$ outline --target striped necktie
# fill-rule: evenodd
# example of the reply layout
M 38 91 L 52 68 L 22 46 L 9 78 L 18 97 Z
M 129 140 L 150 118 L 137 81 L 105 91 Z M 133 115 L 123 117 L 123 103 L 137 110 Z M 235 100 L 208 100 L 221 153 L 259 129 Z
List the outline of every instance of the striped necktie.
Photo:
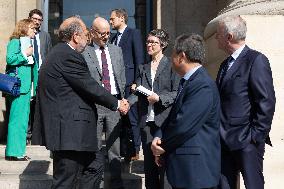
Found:
M 109 91 L 110 92 L 111 92 L 111 88 L 110 79 L 109 73 L 107 60 L 104 47 L 100 47 L 101 53 L 102 70 L 102 83 L 105 89 Z

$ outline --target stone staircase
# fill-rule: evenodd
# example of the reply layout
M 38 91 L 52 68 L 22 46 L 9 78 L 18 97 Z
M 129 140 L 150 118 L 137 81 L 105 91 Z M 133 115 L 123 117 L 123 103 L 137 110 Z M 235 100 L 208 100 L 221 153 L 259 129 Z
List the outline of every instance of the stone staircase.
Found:
M 50 157 L 50 152 L 43 147 L 39 146 L 27 146 L 27 155 L 32 159 L 29 161 L 6 161 L 4 157 L 5 157 L 5 145 L 0 145 L 0 189 L 50 189 L 52 182 L 52 173 L 53 169 L 52 164 L 52 160 Z M 144 189 L 143 158 L 142 154 L 140 158 L 142 160 L 131 162 L 130 163 L 124 162 L 123 171 L 122 175 L 125 187 L 125 189 Z M 105 189 L 110 189 L 108 186 L 109 171 L 106 169 L 105 182 Z

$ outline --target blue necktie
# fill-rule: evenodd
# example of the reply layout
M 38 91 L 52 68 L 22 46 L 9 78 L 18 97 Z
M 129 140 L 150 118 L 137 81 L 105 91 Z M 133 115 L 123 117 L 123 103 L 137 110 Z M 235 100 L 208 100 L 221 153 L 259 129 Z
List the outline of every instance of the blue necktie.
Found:
M 183 78 L 182 78 L 179 83 L 177 95 L 175 101 L 176 102 L 184 86 L 184 84 L 186 80 Z
M 34 56 L 37 62 L 38 65 L 39 63 L 39 58 L 38 47 L 36 37 L 36 35 L 33 40 L 34 44 L 33 49 L 34 47 Z
M 117 33 L 114 43 L 117 47 L 118 45 L 118 40 L 119 36 L 123 33 L 118 32 Z
M 235 59 L 231 56 L 229 57 L 228 57 L 226 62 L 223 67 L 221 72 L 219 82 L 219 86 L 221 86 L 224 78 L 229 68 L 230 63 Z

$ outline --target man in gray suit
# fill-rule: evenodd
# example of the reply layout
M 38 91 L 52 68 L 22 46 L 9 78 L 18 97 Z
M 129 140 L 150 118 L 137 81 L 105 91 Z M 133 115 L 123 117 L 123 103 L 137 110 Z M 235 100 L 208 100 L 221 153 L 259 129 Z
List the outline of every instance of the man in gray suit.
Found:
M 40 29 L 43 19 L 43 15 L 41 11 L 37 9 L 34 9 L 29 12 L 29 14 L 28 18 L 32 20 L 35 26 L 36 31 L 36 35 L 33 39 L 33 47 L 34 53 L 33 53 L 37 63 L 38 69 L 39 69 L 42 64 L 45 60 L 46 57 L 52 46 L 51 39 L 49 33 L 41 30 Z M 30 115 L 28 129 L 27 139 L 27 143 L 31 143 L 32 132 L 32 128 L 34 116 L 35 98 L 35 94 L 32 94 L 32 96 L 30 108 Z
M 29 12 L 29 20 L 30 18 L 33 22 L 37 31 L 35 37 L 33 41 L 34 47 L 34 55 L 36 59 L 38 64 L 38 68 L 40 68 L 41 65 L 44 61 L 46 57 L 52 46 L 51 39 L 49 33 L 46 32 L 41 30 L 40 29 L 43 19 L 43 15 L 41 11 L 37 9 L 34 9 Z
M 120 47 L 108 43 L 110 32 L 110 26 L 107 20 L 98 16 L 93 22 L 91 30 L 92 42 L 90 45 L 88 45 L 83 53 L 83 55 L 87 63 L 92 77 L 104 87 L 111 92 L 111 94 L 120 99 L 124 97 L 125 85 L 126 81 L 125 76 L 125 71 L 122 52 Z M 102 135 L 103 129 L 105 126 L 106 138 L 106 144 L 108 155 L 109 165 L 111 176 L 111 180 L 110 184 L 112 189 L 119 189 L 123 188 L 123 185 L 121 177 L 121 168 L 120 145 L 120 141 L 119 137 L 121 124 L 121 117 L 119 112 L 114 112 L 104 107 L 97 105 L 98 112 L 97 133 L 99 144 L 100 149 L 102 145 Z

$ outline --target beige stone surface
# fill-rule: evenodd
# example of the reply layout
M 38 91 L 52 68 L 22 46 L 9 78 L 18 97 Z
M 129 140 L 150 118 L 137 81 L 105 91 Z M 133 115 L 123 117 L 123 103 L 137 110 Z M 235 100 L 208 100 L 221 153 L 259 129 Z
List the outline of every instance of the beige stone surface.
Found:
M 270 134 L 274 147 L 266 146 L 266 150 L 264 163 L 265 187 L 267 189 L 276 189 L 281 188 L 284 176 L 284 126 L 283 128 L 284 120 L 284 98 L 284 77 L 283 70 L 284 40 L 283 36 L 284 30 L 284 16 L 280 15 L 240 15 L 246 20 L 248 29 L 246 43 L 247 41 L 248 46 L 265 54 L 269 59 L 273 74 L 274 84 L 277 102 L 272 127 Z M 219 65 L 225 57 L 225 54 L 218 50 L 217 42 L 214 38 L 215 34 L 206 40 L 208 55 L 208 63 L 206 67 L 215 80 L 215 78 Z M 245 189 L 242 184 L 242 189 Z
M 28 17 L 28 14 L 30 10 L 35 9 L 37 4 L 37 0 L 16 0 L 16 17 L 17 21 Z

